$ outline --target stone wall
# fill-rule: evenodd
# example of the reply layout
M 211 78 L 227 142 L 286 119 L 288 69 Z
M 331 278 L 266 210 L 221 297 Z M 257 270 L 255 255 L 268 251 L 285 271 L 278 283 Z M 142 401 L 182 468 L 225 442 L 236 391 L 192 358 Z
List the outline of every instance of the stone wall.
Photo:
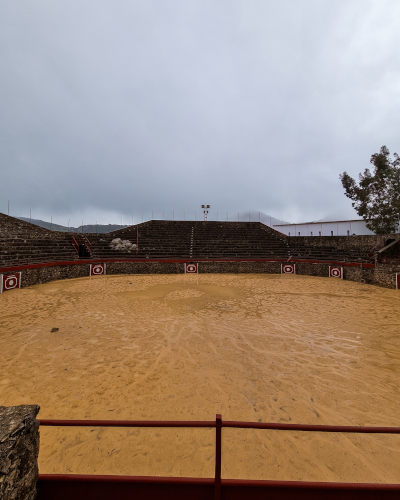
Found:
M 344 236 L 304 236 L 288 237 L 288 241 L 289 247 L 294 248 L 297 246 L 305 247 L 334 248 L 345 251 L 354 250 L 358 250 L 364 252 L 367 256 L 370 249 L 383 239 L 387 240 L 388 239 L 394 238 L 399 235 L 390 234 L 386 235 L 366 235 Z
M 0 406 L 0 500 L 34 500 L 36 496 L 36 485 L 38 477 L 39 431 L 39 422 L 35 419 L 40 407 L 36 405 L 23 405 L 12 407 L 6 407 Z
M 21 287 L 25 287 L 57 280 L 85 277 L 89 277 L 89 263 L 72 265 L 59 265 L 22 270 L 22 278 Z M 388 288 L 396 288 L 396 273 L 400 273 L 400 264 L 394 265 L 387 265 L 378 263 L 375 268 L 369 268 L 358 266 L 343 266 L 345 280 L 361 282 Z M 281 262 L 268 261 L 264 262 L 248 261 L 235 262 L 201 261 L 199 267 L 199 274 L 218 273 L 254 273 L 281 274 Z M 130 274 L 183 274 L 185 265 L 181 262 L 157 262 L 147 261 L 137 262 L 107 262 L 107 275 Z M 329 263 L 296 262 L 296 275 L 303 275 L 325 277 L 329 277 Z M 7 272 L 3 274 L 12 274 L 12 272 Z
M 396 288 L 396 273 L 400 275 L 400 264 L 393 265 L 389 265 L 381 264 L 377 263 L 374 271 L 374 280 L 373 284 L 383 287 L 388 288 Z
M 244 261 L 240 262 L 199 262 L 199 274 L 207 273 L 233 273 L 237 274 L 242 273 L 257 273 L 280 274 L 281 270 L 281 262 L 247 262 Z
M 84 277 L 89 275 L 89 264 L 78 264 L 76 265 L 52 266 L 22 270 L 21 279 L 21 287 L 25 287 L 49 282 L 57 280 Z

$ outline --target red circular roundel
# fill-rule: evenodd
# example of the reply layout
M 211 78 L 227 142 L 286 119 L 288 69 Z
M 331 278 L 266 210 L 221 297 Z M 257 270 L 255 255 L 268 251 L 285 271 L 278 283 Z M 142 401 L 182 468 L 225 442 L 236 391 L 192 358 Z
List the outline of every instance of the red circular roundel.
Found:
M 103 274 L 104 270 L 103 265 L 94 265 L 92 269 L 92 272 L 94 275 Z
M 18 287 L 18 277 L 15 275 L 9 275 L 4 278 L 4 289 L 7 290 L 13 289 Z

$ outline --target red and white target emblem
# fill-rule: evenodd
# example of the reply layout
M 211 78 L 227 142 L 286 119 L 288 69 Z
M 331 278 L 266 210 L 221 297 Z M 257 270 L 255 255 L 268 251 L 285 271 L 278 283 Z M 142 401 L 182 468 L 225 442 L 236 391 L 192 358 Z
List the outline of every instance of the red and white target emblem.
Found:
M 400 274 L 396 274 L 396 289 L 400 289 Z
M 295 264 L 281 264 L 281 274 L 296 274 L 295 269 Z
M 11 290 L 20 288 L 21 286 L 21 272 L 5 275 L 1 275 L 0 286 L 0 293 Z
M 189 264 L 185 264 L 185 273 L 198 273 L 198 265 L 196 262 L 195 264 L 191 263 Z
M 106 275 L 106 264 L 104 263 L 102 264 L 90 264 L 90 276 Z
M 341 267 L 337 267 L 329 266 L 329 277 L 331 277 L 343 279 L 343 268 Z

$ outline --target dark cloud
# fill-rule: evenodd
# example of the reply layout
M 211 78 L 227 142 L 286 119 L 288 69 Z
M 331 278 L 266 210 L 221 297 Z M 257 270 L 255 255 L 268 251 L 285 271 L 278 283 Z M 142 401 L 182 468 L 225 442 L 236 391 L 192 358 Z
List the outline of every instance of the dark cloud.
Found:
M 344 169 L 353 175 L 368 167 L 370 156 L 385 143 L 392 152 L 399 150 L 400 33 L 396 24 L 400 14 L 400 4 L 395 0 L 282 1 L 252 0 L 214 2 L 205 0 L 87 1 L 54 2 L 45 0 L 10 2 L 0 1 L 0 180 L 0 211 L 7 212 L 7 200 L 11 200 L 12 214 L 27 216 L 31 207 L 35 218 L 53 218 L 60 223 L 80 224 L 83 217 L 88 222 L 141 218 L 141 213 L 170 216 L 194 214 L 202 203 L 210 203 L 214 212 L 263 211 L 285 220 L 298 221 L 320 219 L 329 213 L 341 218 L 354 216 L 350 202 L 344 195 L 338 176 Z

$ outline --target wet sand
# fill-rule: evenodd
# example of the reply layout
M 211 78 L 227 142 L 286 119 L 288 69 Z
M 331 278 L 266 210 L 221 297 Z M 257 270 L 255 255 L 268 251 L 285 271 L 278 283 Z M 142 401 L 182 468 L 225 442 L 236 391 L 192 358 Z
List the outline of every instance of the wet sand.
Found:
M 272 275 L 127 275 L 75 279 L 41 285 L 0 294 L 0 401 L 1 405 L 40 404 L 40 418 L 97 419 L 213 420 L 218 412 L 224 419 L 319 424 L 400 426 L 400 292 L 336 279 Z M 300 480 L 367 482 L 400 482 L 400 435 L 357 435 L 223 429 L 223 477 Z M 40 472 L 154 475 L 212 477 L 214 464 L 214 429 L 129 429 L 41 428 Z

